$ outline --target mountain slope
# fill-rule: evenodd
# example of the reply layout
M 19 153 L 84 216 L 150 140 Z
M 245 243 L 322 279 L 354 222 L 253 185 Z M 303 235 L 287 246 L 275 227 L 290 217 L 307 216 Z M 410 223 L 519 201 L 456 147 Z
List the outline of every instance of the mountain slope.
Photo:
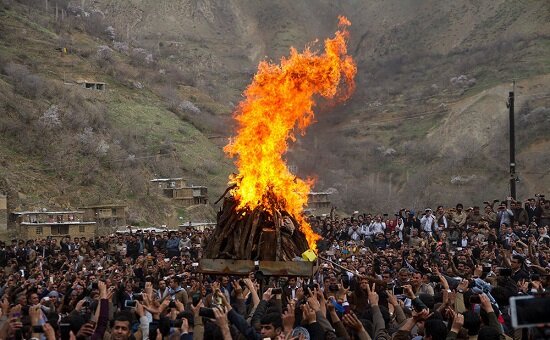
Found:
M 1 9 L 0 42 L 0 57 L 3 73 L 0 77 L 0 131 L 0 159 L 4 160 L 0 168 L 1 190 L 9 192 L 10 209 L 73 208 L 85 205 L 115 202 L 123 202 L 129 205 L 130 221 L 134 223 L 177 224 L 180 216 L 186 220 L 193 217 L 170 201 L 150 192 L 149 180 L 155 177 L 183 176 L 193 184 L 208 185 L 211 197 L 215 197 L 223 192 L 231 163 L 226 159 L 218 146 L 198 129 L 193 115 L 212 116 L 207 111 L 218 111 L 215 101 L 191 87 L 172 87 L 169 100 L 164 95 L 166 88 L 163 79 L 144 87 L 142 78 L 162 78 L 158 65 L 145 67 L 133 65 L 130 56 L 113 50 L 106 46 L 108 42 L 90 35 L 75 17 L 55 22 L 55 16 L 42 9 L 33 9 L 17 4 Z M 80 80 L 107 82 L 107 91 L 86 90 L 76 83 Z M 186 104 L 188 108 L 173 108 L 174 102 L 178 105 Z M 62 53 L 61 48 L 67 48 L 68 53 Z
M 30 0 L 14 3 L 2 12 L 0 57 L 4 64 L 25 65 L 30 75 L 16 68 L 0 76 L 0 99 L 8 104 L 2 107 L 2 155 L 9 161 L 1 176 L 26 197 L 19 202 L 37 204 L 53 191 L 52 205 L 120 198 L 132 201 L 140 221 L 173 218 L 179 213 L 169 202 L 146 195 L 146 178 L 181 174 L 211 188 L 211 198 L 222 192 L 232 166 L 219 149 L 233 132 L 229 116 L 255 71 L 258 62 L 266 58 L 275 61 L 288 53 L 290 46 L 301 47 L 334 34 L 338 15 L 346 15 L 352 22 L 350 50 L 358 64 L 357 89 L 353 97 L 342 106 L 319 104 L 316 110 L 318 122 L 294 146 L 287 159 L 298 167 L 298 175 L 317 178 L 316 191 L 335 187 L 334 201 L 346 209 L 391 210 L 405 205 L 426 206 L 440 202 L 453 205 L 458 198 L 468 204 L 506 195 L 508 190 L 507 113 L 505 101 L 513 79 L 517 81 L 517 127 L 519 195 L 526 195 L 549 188 L 548 161 L 548 76 L 550 68 L 550 4 L 546 1 L 393 0 L 344 2 L 291 0 L 254 2 L 239 0 L 166 0 L 159 3 L 127 0 L 91 1 L 50 1 L 48 10 Z M 87 96 L 63 84 L 62 80 L 91 79 L 108 81 L 108 96 Z M 62 137 L 44 130 L 40 119 L 52 105 L 58 105 L 64 133 Z M 45 90 L 37 97 L 18 84 L 30 81 L 37 74 L 54 90 Z M 70 53 L 62 57 L 55 48 L 69 46 Z M 53 8 L 55 3 L 66 12 L 56 15 Z M 41 185 L 27 184 L 32 177 Z M 19 174 L 28 180 L 23 183 L 18 180 Z M 41 171 L 27 171 L 31 165 Z

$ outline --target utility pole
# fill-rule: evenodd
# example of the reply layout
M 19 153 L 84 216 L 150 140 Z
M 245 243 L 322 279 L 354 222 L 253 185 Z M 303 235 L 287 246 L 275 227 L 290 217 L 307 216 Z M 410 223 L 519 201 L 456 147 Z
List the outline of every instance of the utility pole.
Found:
M 513 90 L 509 92 L 509 95 L 507 105 L 509 109 L 509 141 L 510 145 L 509 149 L 510 153 L 510 195 L 515 201 L 516 197 L 516 177 L 515 166 L 516 168 L 515 159 L 515 122 L 514 117 L 515 81 L 513 83 Z

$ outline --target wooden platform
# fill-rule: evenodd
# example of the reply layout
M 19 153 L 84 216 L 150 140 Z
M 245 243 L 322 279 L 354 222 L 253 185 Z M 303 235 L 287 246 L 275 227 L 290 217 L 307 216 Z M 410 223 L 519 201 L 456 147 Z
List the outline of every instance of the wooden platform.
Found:
M 210 259 L 201 259 L 199 262 L 198 271 L 205 274 L 230 275 L 246 276 L 251 272 L 257 270 L 261 271 L 266 276 L 312 276 L 314 272 L 314 266 L 315 262 L 297 261 L 259 261 L 258 267 L 255 266 L 255 261 L 249 260 Z

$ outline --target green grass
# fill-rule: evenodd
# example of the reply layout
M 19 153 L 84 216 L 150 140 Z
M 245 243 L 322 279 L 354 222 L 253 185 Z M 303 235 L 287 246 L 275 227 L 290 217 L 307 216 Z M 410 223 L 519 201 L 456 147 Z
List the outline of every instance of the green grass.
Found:
M 56 39 L 58 38 L 57 34 L 44 27 L 39 25 L 16 12 L 12 10 L 10 10 L 5 12 L 7 17 L 11 17 L 17 20 L 23 24 L 24 25 L 30 28 L 43 34 L 52 39 Z

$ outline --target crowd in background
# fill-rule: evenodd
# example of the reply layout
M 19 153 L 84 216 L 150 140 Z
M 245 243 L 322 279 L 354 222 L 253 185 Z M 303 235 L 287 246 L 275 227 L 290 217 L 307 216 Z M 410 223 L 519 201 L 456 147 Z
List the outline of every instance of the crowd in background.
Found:
M 340 217 L 335 213 L 309 218 L 310 225 L 324 238 L 320 243 L 317 271 L 313 277 L 259 277 L 253 270 L 245 277 L 203 275 L 197 271 L 197 262 L 213 231 L 189 228 L 168 232 L 143 232 L 139 230 L 91 239 L 66 237 L 62 239 L 14 240 L 0 245 L 0 339 L 370 339 L 537 339 L 550 338 L 548 323 L 519 329 L 512 326 L 515 311 L 510 306 L 511 297 L 535 296 L 534 300 L 545 301 L 545 293 L 550 287 L 550 202 L 539 195 L 524 202 L 511 200 L 486 202 L 481 206 L 426 209 L 419 211 L 402 209 L 394 214 L 355 213 L 350 217 Z M 550 302 L 532 313 L 550 320 Z

